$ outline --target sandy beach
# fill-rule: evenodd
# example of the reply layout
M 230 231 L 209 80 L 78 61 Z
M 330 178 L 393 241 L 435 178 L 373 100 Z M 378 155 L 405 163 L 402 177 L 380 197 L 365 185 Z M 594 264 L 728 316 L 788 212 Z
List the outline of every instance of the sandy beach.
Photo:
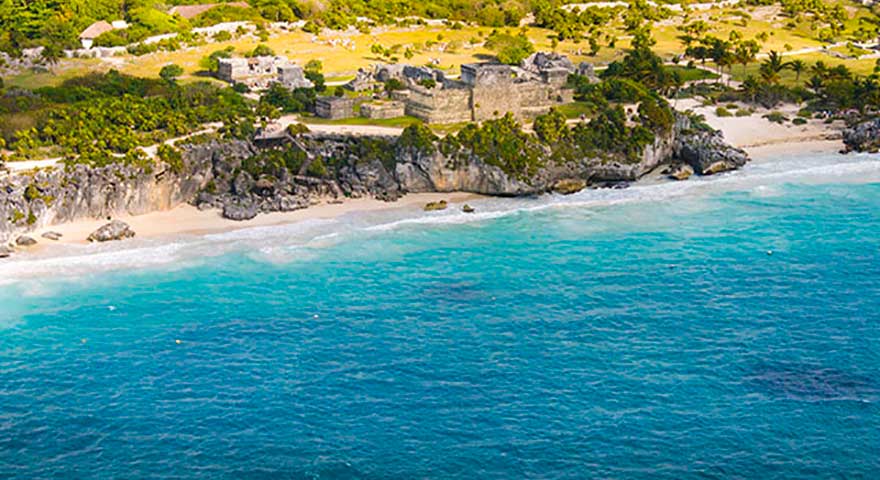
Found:
M 186 204 L 180 205 L 170 210 L 154 212 L 141 215 L 124 215 L 111 218 L 126 222 L 135 231 L 138 238 L 151 238 L 184 234 L 199 235 L 223 232 L 247 228 L 288 224 L 306 220 L 335 218 L 349 213 L 408 208 L 413 209 L 422 208 L 426 203 L 444 200 L 451 203 L 449 208 L 460 208 L 465 202 L 479 198 L 479 195 L 459 192 L 451 193 L 422 193 L 406 195 L 396 202 L 386 202 L 370 198 L 354 199 L 347 199 L 337 203 L 324 203 L 300 210 L 262 214 L 251 220 L 238 222 L 222 218 L 217 210 L 199 210 L 194 206 Z M 91 233 L 107 223 L 109 219 L 83 219 L 74 222 L 41 228 L 29 234 L 39 242 L 35 247 L 21 248 L 22 252 L 32 251 L 58 244 L 84 244 Z M 41 234 L 52 231 L 60 233 L 64 236 L 58 241 L 53 241 L 42 238 Z
M 758 110 L 748 117 L 719 117 L 716 113 L 717 106 L 704 106 L 696 99 L 683 99 L 675 102 L 675 108 L 681 111 L 692 110 L 696 113 L 704 116 L 707 124 L 723 132 L 725 138 L 730 144 L 744 149 L 755 158 L 778 154 L 786 154 L 837 151 L 844 147 L 840 141 L 841 135 L 838 125 L 824 123 L 818 120 L 810 120 L 804 125 L 796 126 L 788 122 L 784 124 L 774 123 L 762 117 L 771 110 Z M 780 112 L 790 119 L 795 117 L 799 107 L 794 105 L 785 105 L 772 111 Z

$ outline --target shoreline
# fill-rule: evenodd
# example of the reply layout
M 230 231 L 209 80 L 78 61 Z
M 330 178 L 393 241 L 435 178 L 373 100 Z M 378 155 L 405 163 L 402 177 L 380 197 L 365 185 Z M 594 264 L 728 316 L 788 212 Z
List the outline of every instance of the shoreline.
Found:
M 24 235 L 34 238 L 39 243 L 30 247 L 16 247 L 17 253 L 24 254 L 41 252 L 54 246 L 71 245 L 88 245 L 87 236 L 111 220 L 120 220 L 128 224 L 136 234 L 135 239 L 149 239 L 179 235 L 205 235 L 228 232 L 250 228 L 286 225 L 311 220 L 336 218 L 348 214 L 423 207 L 426 203 L 447 200 L 450 209 L 460 209 L 465 202 L 485 198 L 481 195 L 462 192 L 444 193 L 409 193 L 393 203 L 370 198 L 345 199 L 337 203 L 323 203 L 295 211 L 265 213 L 246 221 L 235 221 L 223 218 L 218 210 L 199 210 L 190 204 L 181 204 L 169 210 L 157 211 L 139 215 L 124 215 L 103 219 L 83 219 L 37 229 Z M 41 237 L 45 232 L 57 232 L 63 235 L 61 239 L 53 241 Z
M 24 234 L 39 242 L 31 247 L 14 247 L 17 254 L 37 254 L 61 245 L 88 245 L 87 236 L 112 220 L 120 220 L 128 224 L 136 234 L 136 238 L 147 239 L 180 235 L 206 235 L 259 227 L 287 225 L 315 219 L 333 219 L 347 214 L 422 207 L 428 203 L 446 199 L 452 209 L 460 209 L 465 202 L 487 197 L 481 195 L 461 192 L 443 193 L 411 193 L 392 203 L 371 198 L 343 199 L 335 203 L 325 202 L 292 212 L 277 212 L 260 214 L 254 219 L 239 222 L 223 218 L 217 210 L 199 210 L 190 204 L 181 204 L 169 210 L 157 211 L 139 215 L 123 215 L 100 219 L 82 219 L 72 222 L 39 228 Z M 707 124 L 721 131 L 728 142 L 746 151 L 754 162 L 762 162 L 785 156 L 839 152 L 843 147 L 839 137 L 841 133 L 832 126 L 814 120 L 804 126 L 790 126 L 775 124 L 763 118 L 757 113 L 750 117 L 717 117 L 713 108 L 680 101 L 679 109 L 690 109 L 705 116 Z M 53 241 L 41 237 L 45 232 L 57 232 L 62 234 L 61 240 Z

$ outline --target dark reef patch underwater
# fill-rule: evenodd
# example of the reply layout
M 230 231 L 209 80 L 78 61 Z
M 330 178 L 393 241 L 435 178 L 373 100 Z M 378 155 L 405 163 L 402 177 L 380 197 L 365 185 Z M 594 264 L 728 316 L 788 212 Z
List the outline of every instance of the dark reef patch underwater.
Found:
M 371 479 L 445 478 L 650 479 L 745 478 L 877 478 L 880 466 L 880 162 L 876 157 L 833 157 L 757 163 L 723 178 L 529 200 L 481 200 L 476 215 L 457 212 L 373 214 L 330 221 L 162 242 L 144 240 L 61 257 L 17 258 L 0 267 L 0 479 L 207 478 L 252 479 L 272 478 Z

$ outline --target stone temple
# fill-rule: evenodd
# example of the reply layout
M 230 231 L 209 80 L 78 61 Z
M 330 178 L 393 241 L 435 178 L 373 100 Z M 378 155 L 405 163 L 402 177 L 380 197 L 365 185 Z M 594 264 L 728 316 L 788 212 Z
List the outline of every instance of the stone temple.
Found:
M 226 82 L 246 84 L 250 90 L 260 90 L 268 88 L 272 83 L 279 83 L 290 89 L 301 88 L 310 88 L 314 86 L 312 82 L 305 78 L 303 68 L 291 62 L 287 58 L 274 56 L 262 56 L 250 58 L 224 58 L 218 59 L 218 68 L 217 77 Z

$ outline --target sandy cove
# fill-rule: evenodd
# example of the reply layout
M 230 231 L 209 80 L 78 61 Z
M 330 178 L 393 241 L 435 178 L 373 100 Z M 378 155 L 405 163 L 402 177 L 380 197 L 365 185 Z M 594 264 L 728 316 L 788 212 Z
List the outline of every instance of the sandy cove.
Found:
M 725 140 L 733 145 L 744 149 L 755 159 L 782 154 L 797 154 L 840 151 L 843 147 L 841 129 L 843 123 L 827 124 L 819 120 L 810 120 L 804 125 L 797 126 L 790 123 L 782 124 L 771 122 L 762 116 L 772 111 L 778 111 L 790 119 L 795 117 L 799 109 L 798 105 L 788 104 L 774 110 L 758 110 L 750 116 L 742 117 L 719 117 L 716 113 L 716 105 L 705 106 L 697 99 L 682 99 L 674 102 L 674 107 L 679 111 L 691 110 L 695 113 L 703 115 L 707 124 L 723 132 Z
M 288 212 L 278 212 L 261 214 L 252 220 L 238 222 L 222 218 L 218 210 L 199 210 L 192 205 L 182 204 L 170 210 L 153 212 L 141 215 L 124 215 L 111 218 L 125 222 L 136 232 L 137 238 L 147 238 L 164 237 L 186 234 L 191 235 L 202 235 L 256 227 L 281 225 L 315 219 L 331 219 L 350 213 L 397 209 L 422 209 L 426 203 L 442 200 L 448 201 L 451 209 L 460 209 L 466 202 L 480 198 L 480 195 L 459 192 L 451 193 L 427 193 L 409 194 L 394 202 L 386 202 L 370 198 L 346 199 L 336 203 L 323 203 L 304 209 Z M 78 221 L 46 227 L 27 234 L 39 242 L 36 246 L 28 248 L 19 247 L 21 252 L 33 252 L 45 247 L 61 244 L 84 244 L 91 233 L 107 223 L 109 219 L 83 219 Z M 60 233 L 64 236 L 58 241 L 53 241 L 42 238 L 41 234 L 52 231 Z

